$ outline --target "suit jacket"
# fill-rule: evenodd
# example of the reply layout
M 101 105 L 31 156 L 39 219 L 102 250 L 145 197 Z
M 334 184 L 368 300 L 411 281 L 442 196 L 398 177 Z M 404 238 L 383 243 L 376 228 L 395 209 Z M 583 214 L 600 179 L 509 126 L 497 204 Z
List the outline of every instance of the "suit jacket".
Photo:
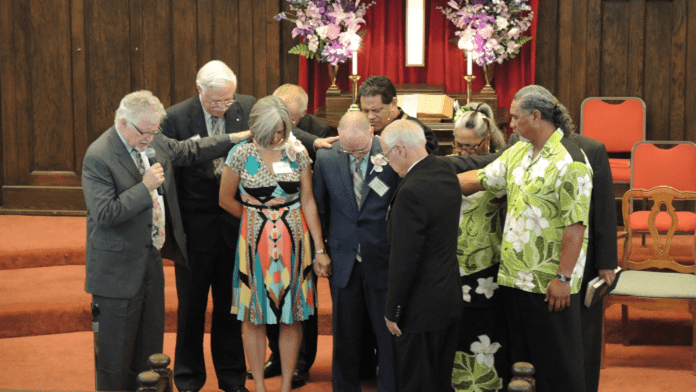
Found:
M 613 182 L 607 153 L 604 145 L 599 141 L 573 133 L 567 136 L 576 143 L 585 152 L 593 171 L 593 186 L 590 204 L 587 254 L 583 280 L 580 293 L 583 301 L 588 282 L 598 275 L 598 269 L 614 269 L 618 266 L 617 251 L 617 222 L 616 207 L 613 190 Z
M 462 196 L 457 177 L 446 163 L 433 156 L 429 155 L 418 163 L 407 173 L 393 198 L 387 222 L 387 234 L 391 247 L 387 302 L 385 313 L 386 318 L 397 323 L 403 333 L 420 333 L 444 328 L 461 318 L 463 301 L 457 256 L 457 240 L 459 217 Z
M 354 195 L 352 174 L 349 155 L 341 152 L 340 142 L 335 142 L 331 149 L 318 150 L 314 170 L 313 184 L 315 198 L 327 241 L 328 249 L 332 262 L 332 282 L 342 288 L 348 283 L 354 264 L 358 246 L 360 243 L 362 266 L 368 279 L 374 288 L 386 288 L 388 275 L 390 246 L 387 241 L 386 232 L 386 216 L 389 204 L 400 178 L 389 165 L 383 166 L 381 172 L 373 171 L 374 165 L 368 158 L 361 203 L 358 208 Z M 389 188 L 382 197 L 368 185 L 376 178 L 383 182 Z M 378 138 L 373 138 L 370 157 L 382 152 Z
M 176 173 L 177 189 L 187 235 L 189 236 L 189 247 L 196 251 L 203 251 L 212 248 L 222 236 L 230 248 L 235 248 L 238 235 L 239 220 L 219 207 L 219 182 L 214 173 L 214 165 L 211 160 L 194 164 L 188 167 L 177 168 Z M 181 141 L 196 137 L 207 137 L 208 133 L 204 113 L 198 94 L 167 109 L 167 117 L 162 125 L 163 133 L 169 137 Z M 234 103 L 225 113 L 225 132 L 229 134 L 249 130 L 249 116 L 251 109 L 256 102 L 256 98 L 247 95 L 235 94 Z
M 296 125 L 298 128 L 308 133 L 316 136 L 319 138 L 325 138 L 330 136 L 330 132 L 331 128 L 316 117 L 310 114 L 305 114 L 299 121 Z
M 151 235 L 153 202 L 133 159 L 113 126 L 90 145 L 84 158 L 82 172 L 82 183 L 87 209 L 86 283 L 85 290 L 91 294 L 114 298 L 129 298 L 136 294 L 145 275 L 147 261 L 152 242 Z M 162 255 L 186 265 L 186 240 L 179 210 L 173 166 L 189 165 L 198 160 L 208 160 L 221 156 L 231 148 L 232 144 L 228 136 L 222 135 L 197 141 L 178 142 L 158 134 L 150 145 L 156 152 L 155 159 L 164 169 L 165 181 L 162 185 L 167 221 L 167 227 Z

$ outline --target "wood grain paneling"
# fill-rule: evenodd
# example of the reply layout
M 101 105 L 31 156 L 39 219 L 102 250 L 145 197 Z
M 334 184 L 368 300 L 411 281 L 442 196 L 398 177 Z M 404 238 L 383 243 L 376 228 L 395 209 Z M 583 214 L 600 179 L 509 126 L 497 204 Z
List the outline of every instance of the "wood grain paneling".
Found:
M 74 214 L 85 209 L 80 183 L 82 161 L 88 145 L 113 124 L 114 113 L 122 97 L 131 91 L 146 89 L 157 95 L 166 107 L 196 94 L 195 79 L 198 69 L 210 60 L 219 59 L 228 64 L 238 76 L 238 92 L 259 97 L 271 94 L 281 83 L 298 83 L 298 56 L 286 54 L 295 43 L 290 37 L 291 27 L 289 23 L 280 24 L 272 18 L 287 7 L 286 0 L 132 0 L 114 1 L 92 0 L 3 0 L 0 4 L 0 139 L 2 143 L 0 213 Z
M 696 136 L 696 116 L 691 109 L 696 103 L 696 4 L 691 0 L 543 0 L 539 4 L 536 74 L 536 82 L 548 88 L 568 107 L 575 122 L 579 124 L 580 104 L 587 96 L 637 96 L 645 99 L 647 110 L 647 138 L 653 140 L 693 140 Z

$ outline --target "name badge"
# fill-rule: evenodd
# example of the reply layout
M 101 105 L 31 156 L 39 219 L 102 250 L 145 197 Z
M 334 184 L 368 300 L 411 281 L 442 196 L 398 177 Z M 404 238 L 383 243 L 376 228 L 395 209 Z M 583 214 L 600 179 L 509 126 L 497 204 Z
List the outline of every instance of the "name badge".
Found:
M 195 141 L 201 139 L 200 135 L 199 134 L 195 134 L 195 135 L 189 138 L 188 140 L 190 140 Z
M 389 189 L 389 187 L 380 180 L 380 179 L 376 177 L 368 184 L 370 188 L 371 188 L 382 197 Z
M 277 174 L 288 174 L 292 173 L 292 169 L 289 163 L 287 162 L 282 161 L 278 162 L 275 162 L 272 164 L 274 172 Z

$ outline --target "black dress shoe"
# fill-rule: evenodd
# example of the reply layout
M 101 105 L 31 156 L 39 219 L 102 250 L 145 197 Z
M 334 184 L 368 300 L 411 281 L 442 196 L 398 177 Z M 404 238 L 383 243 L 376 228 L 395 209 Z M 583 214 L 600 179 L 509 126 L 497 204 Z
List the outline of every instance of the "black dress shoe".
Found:
M 309 378 L 309 373 L 307 372 L 301 372 L 297 370 L 294 371 L 291 383 L 291 389 L 295 389 L 304 386 L 307 382 Z
M 233 389 L 226 390 L 223 392 L 251 392 L 244 386 L 238 386 L 236 387 L 231 388 Z

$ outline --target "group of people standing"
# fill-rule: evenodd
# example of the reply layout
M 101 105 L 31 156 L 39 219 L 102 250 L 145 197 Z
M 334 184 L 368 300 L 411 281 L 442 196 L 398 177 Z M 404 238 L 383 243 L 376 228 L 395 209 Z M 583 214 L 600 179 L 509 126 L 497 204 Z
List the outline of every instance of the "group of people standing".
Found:
M 270 96 L 259 99 L 236 93 L 237 77 L 223 62 L 212 61 L 201 67 L 196 79 L 198 94 L 167 109 L 148 91 L 133 92 L 122 99 L 113 125 L 88 148 L 83 165 L 83 187 L 88 210 L 86 291 L 91 294 L 100 328 L 96 379 L 100 390 L 136 390 L 136 374 L 147 369 L 147 356 L 162 351 L 164 328 L 164 281 L 162 258 L 174 260 L 179 307 L 173 381 L 179 391 L 199 391 L 206 382 L 203 341 L 208 295 L 212 292 L 211 352 L 220 390 L 245 391 L 246 378 L 253 379 L 256 392 L 266 391 L 264 378 L 282 374 L 281 392 L 305 384 L 317 352 L 317 278 L 329 278 L 333 310 L 333 391 L 358 391 L 365 324 L 375 331 L 378 391 L 435 391 L 503 388 L 509 380 L 509 364 L 523 360 L 537 365 L 538 391 L 585 390 L 580 331 L 579 291 L 587 258 L 609 280 L 616 254 L 601 223 L 614 216 L 595 196 L 599 169 L 607 152 L 573 133 L 564 108 L 543 87 L 531 86 L 521 90 L 513 101 L 511 125 L 524 141 L 506 144 L 488 105 L 474 103 L 455 121 L 455 156 L 435 157 L 439 145 L 431 129 L 398 108 L 394 84 L 384 76 L 370 76 L 358 90 L 361 110 L 344 114 L 338 125 L 338 137 L 329 137 L 329 128 L 307 113 L 307 95 L 299 86 L 283 85 Z M 265 359 L 267 336 L 272 355 Z M 486 385 L 476 384 L 487 371 Z

